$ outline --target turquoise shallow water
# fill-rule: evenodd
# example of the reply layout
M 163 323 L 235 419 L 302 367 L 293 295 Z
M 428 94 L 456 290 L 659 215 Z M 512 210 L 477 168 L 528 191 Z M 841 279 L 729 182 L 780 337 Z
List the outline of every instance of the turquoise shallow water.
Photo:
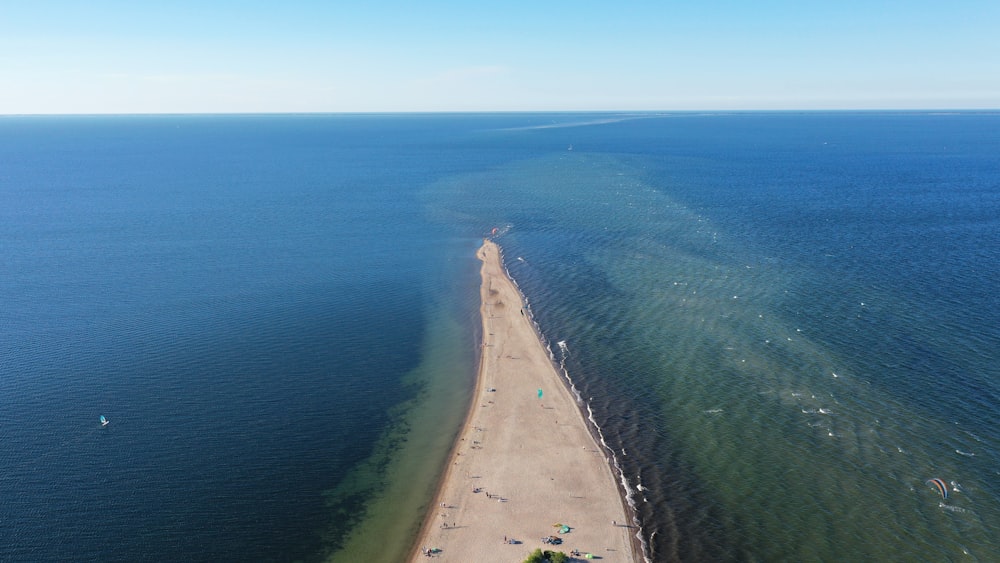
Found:
M 997 406 L 997 307 L 998 197 L 996 116 L 822 115 L 741 115 L 668 118 L 563 130 L 562 138 L 574 148 L 458 179 L 441 188 L 442 195 L 511 227 L 500 241 L 547 337 L 565 343 L 567 369 L 586 399 L 624 471 L 653 560 L 991 560 L 997 552 L 997 435 L 992 422 Z M 926 480 L 936 476 L 951 483 L 947 501 Z M 479 202 L 462 198 L 487 191 L 492 195 Z
M 221 560 L 397 560 L 413 534 L 465 405 L 475 371 L 477 240 L 498 225 L 509 268 L 622 470 L 650 560 L 993 560 L 1000 521 L 997 346 L 1000 340 L 996 288 L 1000 278 L 1000 116 L 990 114 L 834 113 L 653 115 L 224 116 L 8 118 L 0 122 L 0 297 L 0 406 L 14 424 L 0 426 L 0 559 Z M 950 496 L 943 500 L 928 478 L 945 479 Z

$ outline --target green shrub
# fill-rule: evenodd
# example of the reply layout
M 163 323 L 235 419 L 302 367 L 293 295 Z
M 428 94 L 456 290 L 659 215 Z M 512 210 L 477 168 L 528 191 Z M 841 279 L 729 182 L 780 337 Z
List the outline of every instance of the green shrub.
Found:
M 567 555 L 563 552 L 542 551 L 540 548 L 530 554 L 528 558 L 524 560 L 524 563 L 567 563 L 569 559 Z

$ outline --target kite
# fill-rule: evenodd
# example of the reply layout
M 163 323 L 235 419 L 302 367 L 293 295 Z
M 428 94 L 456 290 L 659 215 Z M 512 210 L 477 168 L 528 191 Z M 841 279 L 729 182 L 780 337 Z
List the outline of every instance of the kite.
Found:
M 939 478 L 927 479 L 926 483 L 932 484 L 937 488 L 943 499 L 948 499 L 948 489 L 947 485 L 945 481 Z

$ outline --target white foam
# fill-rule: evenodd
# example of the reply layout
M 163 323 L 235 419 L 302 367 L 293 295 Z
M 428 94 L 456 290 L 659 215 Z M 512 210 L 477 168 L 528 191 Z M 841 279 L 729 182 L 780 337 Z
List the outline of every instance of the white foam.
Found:
M 639 524 L 636 500 L 636 489 L 631 486 L 615 453 L 606 442 L 602 429 L 595 420 L 593 411 L 589 403 L 584 402 L 579 391 L 564 365 L 568 352 L 565 339 L 556 343 L 562 353 L 558 366 L 572 393 L 576 398 L 579 405 L 586 407 L 587 414 L 586 418 L 601 447 L 608 453 L 607 459 L 619 477 L 627 505 L 629 506 L 631 519 L 636 529 L 635 537 L 639 541 L 644 561 L 648 563 L 653 563 L 649 555 L 649 545 L 643 535 L 643 530 Z M 526 314 L 531 321 L 538 337 L 544 344 L 552 361 L 556 360 L 552 350 L 531 312 L 530 305 L 511 273 L 505 268 L 507 276 L 517 289 L 525 306 Z M 622 454 L 626 455 L 623 447 Z
M 951 505 L 946 504 L 943 502 L 939 503 L 939 508 L 953 512 L 958 513 L 966 513 L 969 511 L 963 508 Z

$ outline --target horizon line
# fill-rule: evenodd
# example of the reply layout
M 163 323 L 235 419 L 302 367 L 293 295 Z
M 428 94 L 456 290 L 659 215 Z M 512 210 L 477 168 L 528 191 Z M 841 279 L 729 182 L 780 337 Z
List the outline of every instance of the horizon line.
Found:
M 161 116 L 308 116 L 331 115 L 437 115 L 528 114 L 625 114 L 662 115 L 720 114 L 761 113 L 926 113 L 1000 113 L 1000 106 L 996 107 L 970 108 L 813 108 L 730 109 L 688 109 L 678 110 L 656 109 L 626 109 L 616 110 L 610 109 L 566 110 L 381 110 L 359 111 L 206 111 L 180 112 L 62 112 L 0 113 L 0 118 L 13 117 L 34 117 Z

